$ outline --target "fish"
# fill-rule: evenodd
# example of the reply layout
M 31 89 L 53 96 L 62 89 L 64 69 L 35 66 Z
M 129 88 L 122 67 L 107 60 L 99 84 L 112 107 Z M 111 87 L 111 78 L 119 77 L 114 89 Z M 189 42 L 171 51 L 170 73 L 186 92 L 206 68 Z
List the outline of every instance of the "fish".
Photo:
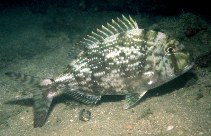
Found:
M 54 98 L 62 94 L 67 94 L 77 101 L 87 104 L 94 104 L 98 103 L 103 95 L 124 95 L 125 97 L 123 109 L 127 109 L 131 108 L 137 104 L 149 90 L 160 86 L 172 80 L 188 71 L 193 67 L 194 63 L 189 52 L 185 49 L 185 45 L 173 37 L 161 32 L 153 30 L 148 30 L 139 28 L 138 23 L 130 16 L 123 15 L 111 20 L 111 21 L 87 35 L 76 44 L 85 48 L 78 54 L 78 56 L 69 63 L 64 71 L 60 74 L 51 79 L 47 78 L 41 78 L 14 72 L 7 72 L 6 75 L 13 79 L 18 80 L 23 83 L 32 84 L 33 86 L 37 86 L 38 89 L 33 92 L 34 122 L 34 128 L 44 126 L 53 98 Z

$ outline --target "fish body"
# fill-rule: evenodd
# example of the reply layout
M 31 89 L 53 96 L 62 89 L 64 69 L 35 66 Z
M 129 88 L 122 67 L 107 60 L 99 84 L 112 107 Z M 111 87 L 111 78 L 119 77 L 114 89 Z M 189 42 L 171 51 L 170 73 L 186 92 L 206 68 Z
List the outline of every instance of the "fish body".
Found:
M 40 90 L 34 92 L 34 127 L 41 127 L 44 125 L 51 102 L 54 97 L 64 93 L 68 94 L 77 100 L 89 104 L 96 103 L 100 100 L 102 95 L 126 95 L 126 100 L 124 108 L 127 109 L 131 107 L 139 101 L 145 94 L 149 90 L 159 86 L 175 78 L 189 70 L 193 65 L 189 53 L 185 50 L 185 46 L 181 43 L 173 38 L 161 32 L 157 32 L 152 30 L 145 30 L 139 28 L 135 20 L 130 17 L 123 16 L 114 20 L 87 36 L 82 40 L 78 44 L 86 48 L 67 66 L 66 70 L 56 77 L 52 79 L 45 79 L 38 83 Z M 16 77 L 14 73 L 7 73 L 7 75 Z M 19 75 L 19 77 L 24 77 L 24 75 Z

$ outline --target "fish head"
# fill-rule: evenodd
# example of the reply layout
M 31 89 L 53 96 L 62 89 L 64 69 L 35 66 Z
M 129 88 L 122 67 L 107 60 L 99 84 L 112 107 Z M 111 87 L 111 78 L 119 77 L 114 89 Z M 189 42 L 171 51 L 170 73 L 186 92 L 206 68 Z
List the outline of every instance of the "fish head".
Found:
M 163 65 L 162 70 L 163 74 L 168 78 L 174 78 L 186 72 L 192 68 L 194 64 L 191 57 L 190 53 L 186 50 L 184 45 L 178 41 L 174 39 L 167 39 L 169 40 L 165 43 L 167 44 L 163 44 L 162 53 L 163 51 L 162 64 Z

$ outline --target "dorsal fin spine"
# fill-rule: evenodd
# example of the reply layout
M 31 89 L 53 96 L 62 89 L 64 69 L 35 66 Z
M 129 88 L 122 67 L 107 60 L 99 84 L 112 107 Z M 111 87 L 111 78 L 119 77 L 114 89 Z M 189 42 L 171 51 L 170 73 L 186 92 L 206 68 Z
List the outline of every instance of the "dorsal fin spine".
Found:
M 90 35 L 87 35 L 88 38 L 94 42 L 99 42 L 99 40 L 94 37 Z
M 85 38 L 84 39 L 84 40 L 91 43 L 92 44 L 96 43 L 95 42 L 89 39 Z
M 103 31 L 99 29 L 97 29 L 97 33 L 98 32 L 104 35 L 105 37 L 103 38 L 110 36 L 108 34 Z
M 114 32 L 116 32 L 117 34 L 118 31 L 114 26 L 109 23 L 107 23 L 107 26 L 114 30 Z
M 118 27 L 121 31 L 125 31 L 124 30 L 116 21 L 112 19 L 112 23 Z
M 131 23 L 123 14 L 122 17 L 125 23 L 126 22 L 127 22 L 129 27 L 132 29 L 134 29 L 133 23 L 132 25 Z
M 124 23 L 126 22 L 124 22 L 120 19 L 117 17 L 117 21 L 121 23 L 121 25 L 122 23 L 124 27 L 128 30 L 129 29 L 128 26 Z
M 110 35 L 114 35 L 114 33 L 106 27 L 102 25 L 102 29 L 105 31 L 107 31 Z
M 81 44 L 86 44 L 86 42 L 82 41 L 78 42 Z
M 96 38 L 100 38 L 101 40 L 105 40 L 103 39 L 105 38 L 100 35 L 92 31 L 92 35 L 96 37 Z
M 132 19 L 130 15 L 129 17 L 131 23 L 132 22 L 134 26 L 135 29 L 138 29 L 138 25 L 137 22 Z

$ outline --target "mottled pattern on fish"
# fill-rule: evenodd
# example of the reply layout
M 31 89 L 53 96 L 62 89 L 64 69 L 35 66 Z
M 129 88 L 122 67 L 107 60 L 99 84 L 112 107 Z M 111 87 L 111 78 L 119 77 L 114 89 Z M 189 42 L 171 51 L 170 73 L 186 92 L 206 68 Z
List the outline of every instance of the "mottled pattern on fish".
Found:
M 71 90 L 76 90 L 82 93 L 98 95 L 111 94 L 123 94 L 140 92 L 140 87 L 144 87 L 148 90 L 154 83 L 161 82 L 165 82 L 185 69 L 178 68 L 177 62 L 173 62 L 175 58 L 170 59 L 165 56 L 174 54 L 174 51 L 181 49 L 183 50 L 184 46 L 177 41 L 168 37 L 166 34 L 150 30 L 151 31 L 146 31 L 143 29 L 139 29 L 137 23 L 131 18 L 128 19 L 123 16 L 123 20 L 117 19 L 116 23 L 113 19 L 111 24 L 107 24 L 107 28 L 103 26 L 101 30 L 98 29 L 96 33 L 94 32 L 86 37 L 81 43 L 88 48 L 80 54 L 77 59 L 70 63 L 66 71 L 56 78 L 55 79 L 55 83 L 61 83 L 61 86 L 66 85 Z M 188 56 L 183 60 L 189 61 Z M 185 63 L 189 64 L 189 62 L 183 62 Z
M 137 23 L 130 17 L 121 16 L 123 17 L 120 19 L 112 20 L 111 22 L 94 32 L 93 32 L 78 43 L 85 48 L 78 56 L 77 58 L 70 63 L 65 71 L 61 75 L 50 80 L 44 80 L 40 83 L 41 91 L 34 92 L 35 122 L 35 127 L 41 127 L 44 123 L 53 97 L 63 93 L 66 93 L 78 100 L 85 103 L 96 103 L 100 100 L 102 95 L 126 95 L 126 102 L 125 107 L 126 109 L 131 107 L 141 99 L 147 91 L 151 89 L 167 82 L 182 74 L 191 68 L 193 64 L 190 59 L 189 53 L 184 48 L 183 44 L 171 37 L 170 37 L 163 33 L 150 30 L 139 29 Z

